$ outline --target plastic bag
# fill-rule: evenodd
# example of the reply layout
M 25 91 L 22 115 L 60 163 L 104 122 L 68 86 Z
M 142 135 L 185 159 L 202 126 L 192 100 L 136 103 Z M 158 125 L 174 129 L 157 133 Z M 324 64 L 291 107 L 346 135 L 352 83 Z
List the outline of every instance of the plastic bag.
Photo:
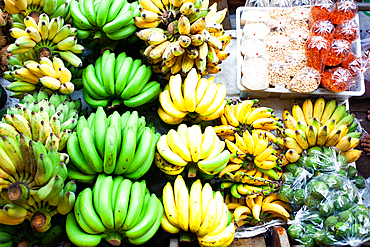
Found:
M 330 66 L 337 66 L 341 63 L 348 57 L 351 47 L 351 43 L 346 40 L 342 39 L 334 39 L 331 44 L 331 46 L 327 54 L 325 61 L 325 65 Z
M 313 36 L 320 36 L 324 38 L 329 41 L 332 40 L 333 33 L 335 29 L 334 25 L 329 21 L 327 20 L 318 20 L 313 23 L 310 30 L 310 35 Z
M 251 58 L 253 59 L 249 59 L 245 60 L 242 66 L 242 73 L 243 75 L 242 80 L 242 84 L 246 89 L 253 90 L 261 90 L 265 89 L 269 87 L 268 74 L 268 65 L 267 61 L 262 58 Z
M 265 23 L 268 21 L 269 16 L 267 11 L 253 10 L 244 10 L 241 16 L 241 25 L 243 25 L 251 23 L 256 23 L 260 22 Z
M 308 66 L 313 68 L 321 72 L 324 68 L 324 63 L 328 52 L 331 46 L 329 41 L 326 39 L 320 36 L 313 36 L 309 37 L 305 45 L 306 57 Z
M 326 88 L 331 91 L 336 92 L 342 92 L 347 90 L 354 84 L 355 80 L 354 78 L 348 69 L 344 69 L 344 68 L 339 67 L 337 68 L 326 71 L 323 72 L 321 76 L 321 84 Z
M 243 38 L 243 40 L 241 46 L 241 52 L 244 57 L 244 59 L 248 59 L 258 57 L 262 57 L 262 58 L 266 56 L 266 46 L 264 42 L 259 39 L 255 38 Z
M 290 90 L 295 91 L 301 93 L 306 93 L 315 91 L 319 86 L 320 84 L 320 72 L 317 70 L 313 68 L 308 67 L 304 67 L 299 71 L 297 73 L 293 78 L 288 84 L 287 86 Z
M 352 20 L 346 20 L 342 22 L 335 28 L 334 37 L 336 39 L 344 39 L 351 43 L 353 43 L 359 36 L 359 26 Z
M 270 33 L 270 28 L 265 24 L 261 22 L 259 23 L 249 23 L 244 26 L 243 31 L 243 37 L 248 38 L 256 38 L 262 40 L 264 40 L 266 36 L 266 35 Z
M 311 11 L 311 16 L 310 20 L 313 22 L 314 22 L 318 20 L 329 20 L 330 14 L 335 8 L 335 5 L 334 1 L 330 0 L 314 0 L 312 3 Z
M 335 3 L 335 8 L 330 14 L 330 20 L 333 24 L 337 25 L 341 23 L 346 20 L 350 20 L 353 19 L 358 11 L 358 9 L 356 1 L 352 0 L 340 0 Z

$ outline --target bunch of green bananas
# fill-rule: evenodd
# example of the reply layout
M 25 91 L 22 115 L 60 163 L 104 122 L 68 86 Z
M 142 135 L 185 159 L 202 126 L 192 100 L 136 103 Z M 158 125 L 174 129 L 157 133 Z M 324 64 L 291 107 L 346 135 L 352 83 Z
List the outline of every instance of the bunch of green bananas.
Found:
M 311 147 L 317 146 L 322 147 L 334 147 L 344 155 L 348 152 L 348 156 L 351 156 L 350 160 L 356 161 L 362 153 L 360 153 L 352 150 L 359 144 L 360 133 L 356 131 L 358 125 L 354 120 L 354 116 L 347 111 L 345 104 L 338 106 L 335 99 L 325 102 L 324 98 L 318 98 L 314 105 L 311 99 L 306 99 L 303 103 L 302 108 L 295 102 L 292 111 L 292 115 L 287 109 L 283 113 L 283 120 L 286 128 L 278 130 L 279 135 L 283 137 L 283 141 L 288 150 L 285 154 L 285 159 L 292 163 L 297 161 L 303 151 Z
M 53 56 L 52 60 L 46 57 L 42 57 L 39 62 L 31 60 L 27 61 L 22 64 L 25 66 L 15 70 L 8 73 L 7 74 L 12 77 L 13 84 L 12 82 L 7 88 L 9 90 L 17 94 L 21 95 L 25 92 L 31 92 L 36 90 L 40 87 L 50 89 L 50 91 L 54 91 L 58 90 L 61 94 L 69 94 L 73 92 L 75 87 L 73 83 L 71 82 L 72 78 L 72 74 L 69 69 L 65 68 L 63 61 L 59 58 Z
M 22 101 L 13 108 L 12 107 L 7 110 L 7 114 L 4 114 L 2 122 L 0 125 L 0 135 L 9 137 L 15 140 L 19 140 L 19 133 L 23 133 L 24 136 L 35 141 L 39 141 L 48 148 L 53 147 L 56 151 L 61 151 L 65 148 L 68 139 L 76 125 L 78 120 L 78 113 L 81 108 L 81 100 L 71 101 L 68 96 L 53 94 L 49 100 L 46 91 L 41 91 L 38 93 L 33 95 L 27 94 Z
M 105 35 L 112 40 L 124 40 L 136 32 L 136 26 L 134 25 L 133 16 L 140 16 L 139 5 L 137 1 L 130 3 L 126 0 L 121 1 L 107 0 L 90 0 L 82 1 L 70 0 L 71 12 L 73 19 L 73 23 L 79 30 L 84 39 L 92 36 L 95 41 L 99 41 Z
M 76 28 L 72 28 L 70 24 L 65 24 L 65 19 L 61 16 L 51 19 L 47 14 L 43 13 L 39 17 L 37 21 L 32 16 L 27 16 L 22 20 L 23 26 L 16 27 L 14 24 L 19 22 L 13 22 L 12 27 L 10 30 L 10 35 L 16 39 L 14 44 L 8 46 L 8 52 L 13 55 L 26 53 L 30 53 L 32 60 L 38 61 L 40 57 L 50 57 L 57 54 L 64 60 L 76 67 L 82 67 L 82 60 L 75 54 L 81 54 L 84 50 L 84 46 L 77 44 L 77 37 L 78 31 Z
M 119 246 L 124 237 L 128 237 L 128 242 L 135 245 L 139 245 L 143 244 L 153 237 L 160 225 L 163 213 L 163 207 L 161 202 L 154 193 L 150 194 L 149 190 L 147 189 L 145 180 L 138 182 L 133 182 L 120 176 L 113 178 L 104 174 L 99 174 L 93 190 L 87 188 L 78 195 L 74 209 L 74 213 L 72 212 L 67 216 L 66 229 L 68 237 L 72 243 L 78 246 L 97 246 L 103 238 L 112 245 Z
M 33 228 L 40 232 L 46 232 L 50 227 L 50 223 L 51 217 L 58 213 L 63 214 L 67 214 L 72 208 L 74 204 L 76 186 L 74 182 L 70 182 L 64 185 L 68 172 L 66 165 L 69 159 L 68 155 L 64 154 L 59 154 L 55 148 L 51 147 L 47 150 L 41 141 L 34 142 L 28 137 L 21 133 L 18 141 L 4 135 L 1 140 L 0 151 L 1 185 L 1 199 L 0 204 L 4 207 L 0 211 L 0 224 L 15 225 L 22 223 L 26 218 L 30 221 Z
M 65 227 L 65 220 L 61 219 L 56 222 L 52 222 L 53 227 L 52 227 L 47 231 L 42 233 L 35 231 L 30 227 L 29 223 L 24 221 L 22 224 L 13 226 L 0 224 L 0 242 L 1 246 L 6 247 L 10 247 L 14 245 L 29 247 L 37 243 L 45 245 L 55 244 L 60 243 L 65 240 L 66 236 Z
M 23 22 L 18 20 L 23 20 L 24 16 L 33 15 L 37 16 L 40 14 L 45 13 L 51 17 L 51 18 L 55 18 L 61 16 L 67 21 L 71 21 L 71 14 L 69 10 L 69 0 L 11 0 L 5 0 L 5 9 L 8 13 L 12 14 L 12 19 L 16 22 L 21 23 Z M 16 24 L 19 25 L 21 24 Z
M 77 181 L 87 183 L 94 181 L 98 173 L 103 173 L 110 174 L 114 173 L 118 175 L 122 174 L 126 177 L 132 179 L 137 179 L 143 176 L 150 168 L 154 158 L 155 150 L 160 134 L 155 132 L 154 127 L 146 127 L 145 117 L 138 117 L 137 110 L 131 113 L 128 111 L 122 115 L 116 111 L 108 117 L 102 107 L 99 107 L 95 113 L 91 114 L 87 121 L 83 116 L 79 119 L 76 130 L 70 137 L 67 144 L 67 149 L 71 159 L 70 168 L 68 177 Z
M 114 106 L 123 103 L 129 107 L 137 107 L 149 102 L 157 98 L 160 92 L 160 84 L 155 81 L 149 82 L 152 72 L 151 67 L 142 64 L 142 60 L 138 59 L 134 60 L 130 57 L 127 57 L 125 52 L 119 54 L 116 58 L 114 53 L 110 53 L 107 49 L 100 58 L 96 59 L 95 66 L 91 64 L 84 70 L 82 78 L 83 86 L 84 86 L 83 93 L 86 102 L 93 108 L 102 107 L 106 107 L 111 100 L 113 100 L 112 105 Z

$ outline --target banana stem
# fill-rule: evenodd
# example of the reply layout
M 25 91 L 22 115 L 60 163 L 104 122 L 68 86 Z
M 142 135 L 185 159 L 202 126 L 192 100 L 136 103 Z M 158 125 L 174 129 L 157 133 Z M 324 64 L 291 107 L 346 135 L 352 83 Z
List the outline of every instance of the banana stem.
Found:
M 188 177 L 191 178 L 197 177 L 196 176 L 198 168 L 196 163 L 190 163 L 190 164 L 188 168 Z
M 31 222 L 31 226 L 36 229 L 36 231 L 40 232 L 44 232 L 48 230 L 50 228 L 51 224 L 51 215 L 49 212 L 45 211 L 38 211 L 32 216 L 30 222 Z
M 27 185 L 23 183 L 13 183 L 13 184 L 9 186 L 7 194 L 9 199 L 14 202 L 16 202 L 22 204 L 26 202 L 29 195 L 29 189 Z
M 93 40 L 96 42 L 99 42 L 101 39 L 103 35 L 103 32 L 99 30 L 98 29 L 95 33 Z
M 195 238 L 193 234 L 194 233 L 188 232 L 182 232 L 180 235 L 179 242 L 188 242 L 188 243 L 192 242 Z
M 30 246 L 31 241 L 29 237 L 27 236 L 23 236 L 19 238 L 18 241 L 17 246 L 20 247 L 26 247 Z
M 123 235 L 121 233 L 117 232 L 115 232 L 108 234 L 108 235 L 105 239 L 106 241 L 115 246 L 120 246 L 121 244 L 122 238 L 123 240 Z

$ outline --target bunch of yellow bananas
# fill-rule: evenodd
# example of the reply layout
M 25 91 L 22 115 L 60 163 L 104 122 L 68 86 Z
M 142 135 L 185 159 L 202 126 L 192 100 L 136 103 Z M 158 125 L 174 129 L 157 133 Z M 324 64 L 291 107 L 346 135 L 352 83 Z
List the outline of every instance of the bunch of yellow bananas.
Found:
M 68 21 L 72 21 L 69 5 L 69 1 L 64 1 L 42 0 L 4 0 L 5 6 L 4 10 L 11 14 L 12 14 L 12 18 L 14 22 L 18 22 L 19 17 L 20 18 L 24 19 L 24 15 L 38 15 L 44 13 L 48 14 L 52 18 L 61 16 Z
M 82 67 L 82 60 L 75 54 L 80 54 L 84 51 L 84 47 L 77 43 L 77 35 L 78 31 L 76 28 L 72 28 L 70 24 L 65 24 L 65 21 L 62 16 L 50 19 L 47 14 L 44 13 L 40 15 L 38 20 L 36 20 L 30 16 L 26 16 L 22 21 L 23 26 L 16 27 L 13 22 L 10 32 L 11 36 L 16 39 L 14 43 L 8 46 L 8 52 L 13 55 L 27 53 L 32 53 L 32 58 L 33 56 L 35 61 L 42 57 L 50 57 L 57 54 L 64 60 L 76 67 Z
M 192 67 L 197 68 L 198 72 L 203 75 L 217 73 L 222 70 L 218 65 L 231 54 L 225 52 L 226 45 L 230 42 L 231 36 L 225 33 L 221 24 L 225 17 L 227 10 L 226 8 L 217 12 L 217 3 L 215 3 L 208 9 L 209 0 L 193 0 L 187 1 L 179 0 L 169 1 L 147 0 L 140 0 L 139 2 L 143 8 L 141 13 L 141 17 L 134 17 L 134 21 L 136 26 L 144 29 L 137 33 L 138 37 L 146 42 L 148 46 L 143 52 L 143 56 L 146 57 L 150 64 L 154 64 L 153 69 L 156 73 L 164 73 L 168 78 L 172 74 L 176 74 L 180 72 L 184 74 L 188 73 Z M 165 30 L 156 27 L 160 24 L 164 24 Z
M 250 165 L 246 166 L 253 168 L 248 170 L 240 165 L 231 163 L 224 170 L 220 172 L 219 177 L 225 176 L 229 181 L 225 181 L 221 183 L 221 189 L 230 188 L 233 196 L 241 199 L 242 195 L 247 196 L 256 194 L 261 195 L 267 195 L 272 193 L 277 190 L 278 184 L 274 181 L 281 178 L 282 172 L 277 169 L 262 169 L 256 166 Z
M 265 107 L 256 106 L 255 104 L 259 102 L 256 98 L 252 100 L 245 100 L 240 103 L 236 103 L 234 107 L 232 100 L 227 103 L 224 109 L 223 115 L 221 115 L 221 120 L 222 126 L 215 126 L 216 133 L 220 136 L 231 141 L 235 141 L 234 134 L 238 129 L 255 129 L 258 133 L 262 133 L 267 135 L 268 139 L 279 146 L 279 142 L 273 134 L 268 131 L 274 130 L 282 126 L 278 121 L 279 119 L 273 113 L 273 109 Z
M 270 144 L 267 135 L 259 133 L 255 130 L 253 130 L 251 135 L 247 129 L 246 131 L 242 132 L 242 136 L 235 132 L 235 143 L 232 142 L 226 139 L 225 141 L 227 146 L 231 153 L 230 161 L 237 164 L 241 164 L 251 162 L 260 169 L 269 170 L 276 168 L 280 161 L 277 156 L 279 155 L 274 148 L 272 144 Z
M 208 79 L 202 78 L 200 74 L 197 74 L 196 70 L 192 68 L 184 81 L 179 74 L 171 77 L 163 92 L 159 93 L 159 99 L 161 106 L 158 110 L 158 114 L 163 121 L 169 124 L 180 124 L 186 117 L 190 120 L 196 118 L 197 121 L 210 121 L 219 118 L 223 112 L 226 94 L 226 86 L 221 84 L 214 84 L 214 76 Z
M 285 159 L 292 163 L 297 161 L 304 150 L 314 146 L 327 147 L 334 147 L 344 155 L 349 157 L 349 161 L 353 162 L 358 159 L 361 153 L 351 150 L 359 144 L 359 139 L 362 133 L 356 132 L 357 125 L 354 121 L 354 115 L 351 115 L 344 104 L 339 106 L 334 99 L 327 102 L 322 98 L 318 98 L 314 105 L 310 99 L 306 99 L 301 107 L 295 102 L 292 111 L 292 115 L 287 109 L 283 113 L 283 119 L 286 129 L 279 129 L 277 133 L 284 138 L 284 145 L 289 149 L 285 154 Z
M 267 196 L 259 195 L 253 195 L 249 196 L 245 199 L 238 199 L 232 196 L 226 195 L 225 199 L 225 203 L 230 211 L 232 209 L 234 224 L 238 227 L 248 224 L 255 225 L 260 222 L 264 223 L 274 219 L 279 218 L 285 220 L 285 221 L 290 218 L 290 213 L 292 213 L 292 209 L 289 203 L 279 200 L 278 193 L 274 193 Z
M 230 153 L 228 150 L 224 150 L 226 144 L 218 138 L 214 131 L 213 127 L 209 126 L 205 128 L 203 135 L 199 126 L 195 125 L 188 127 L 184 124 L 179 124 L 177 131 L 171 129 L 167 135 L 162 135 L 157 144 L 157 152 L 160 153 L 155 155 L 155 163 L 160 170 L 169 175 L 177 175 L 181 173 L 188 164 L 189 168 L 189 177 L 195 177 L 198 169 L 205 173 L 210 175 L 217 174 L 225 168 L 230 158 Z
M 16 93 L 32 92 L 39 88 L 39 87 L 49 89 L 53 91 L 59 90 L 58 91 L 63 94 L 71 94 L 74 90 L 74 85 L 71 81 L 72 77 L 72 73 L 65 67 L 63 61 L 59 58 L 53 57 L 51 61 L 48 57 L 42 57 L 39 62 L 31 60 L 27 61 L 22 64 L 25 66 L 9 73 L 9 76 L 13 76 L 12 83 L 6 88 L 9 90 Z
M 198 179 L 191 185 L 190 194 L 183 179 L 179 174 L 174 183 L 174 188 L 169 181 L 163 189 L 163 197 L 164 213 L 162 217 L 161 225 L 164 230 L 172 234 L 177 233 L 182 229 L 184 231 L 189 231 L 197 235 L 200 246 L 229 246 L 233 241 L 235 232 L 235 228 L 232 222 L 232 218 L 227 206 L 224 202 L 222 194 L 218 191 L 214 194 L 211 186 L 207 183 L 202 187 L 201 181 Z

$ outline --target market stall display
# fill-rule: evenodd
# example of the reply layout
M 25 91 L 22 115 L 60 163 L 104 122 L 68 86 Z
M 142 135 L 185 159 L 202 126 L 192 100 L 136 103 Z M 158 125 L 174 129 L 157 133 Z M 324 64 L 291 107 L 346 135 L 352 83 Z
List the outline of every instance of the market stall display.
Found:
M 121 245 L 164 246 L 169 237 L 198 246 L 231 246 L 236 238 L 253 237 L 275 225 L 285 226 L 293 244 L 328 246 L 363 243 L 369 239 L 370 226 L 366 182 L 357 172 L 354 163 L 363 153 L 356 149 L 361 137 L 361 125 L 342 100 L 364 92 L 363 75 L 369 68 L 367 53 L 360 57 L 357 6 L 353 0 L 314 0 L 310 7 L 302 1 L 261 1 L 257 4 L 247 1 L 246 5 L 265 5 L 269 8 L 242 7 L 237 10 L 237 46 L 227 46 L 235 43 L 230 32 L 225 32 L 222 24 L 228 9 L 218 10 L 217 2 L 209 6 L 208 0 L 140 0 L 129 3 L 125 0 L 67 0 L 5 0 L 5 6 L 13 18 L 12 28 L 6 31 L 12 44 L 8 48 L 6 79 L 12 102 L 2 113 L 0 127 L 0 246 L 48 244 L 69 241 L 76 246 Z M 234 98 L 232 77 L 218 81 L 221 69 L 236 54 L 238 58 L 232 66 L 239 77 L 237 83 L 242 98 Z M 257 98 L 284 95 L 292 100 L 284 101 L 284 109 L 272 99 L 267 105 Z M 317 99 L 308 98 L 307 94 L 321 96 Z

